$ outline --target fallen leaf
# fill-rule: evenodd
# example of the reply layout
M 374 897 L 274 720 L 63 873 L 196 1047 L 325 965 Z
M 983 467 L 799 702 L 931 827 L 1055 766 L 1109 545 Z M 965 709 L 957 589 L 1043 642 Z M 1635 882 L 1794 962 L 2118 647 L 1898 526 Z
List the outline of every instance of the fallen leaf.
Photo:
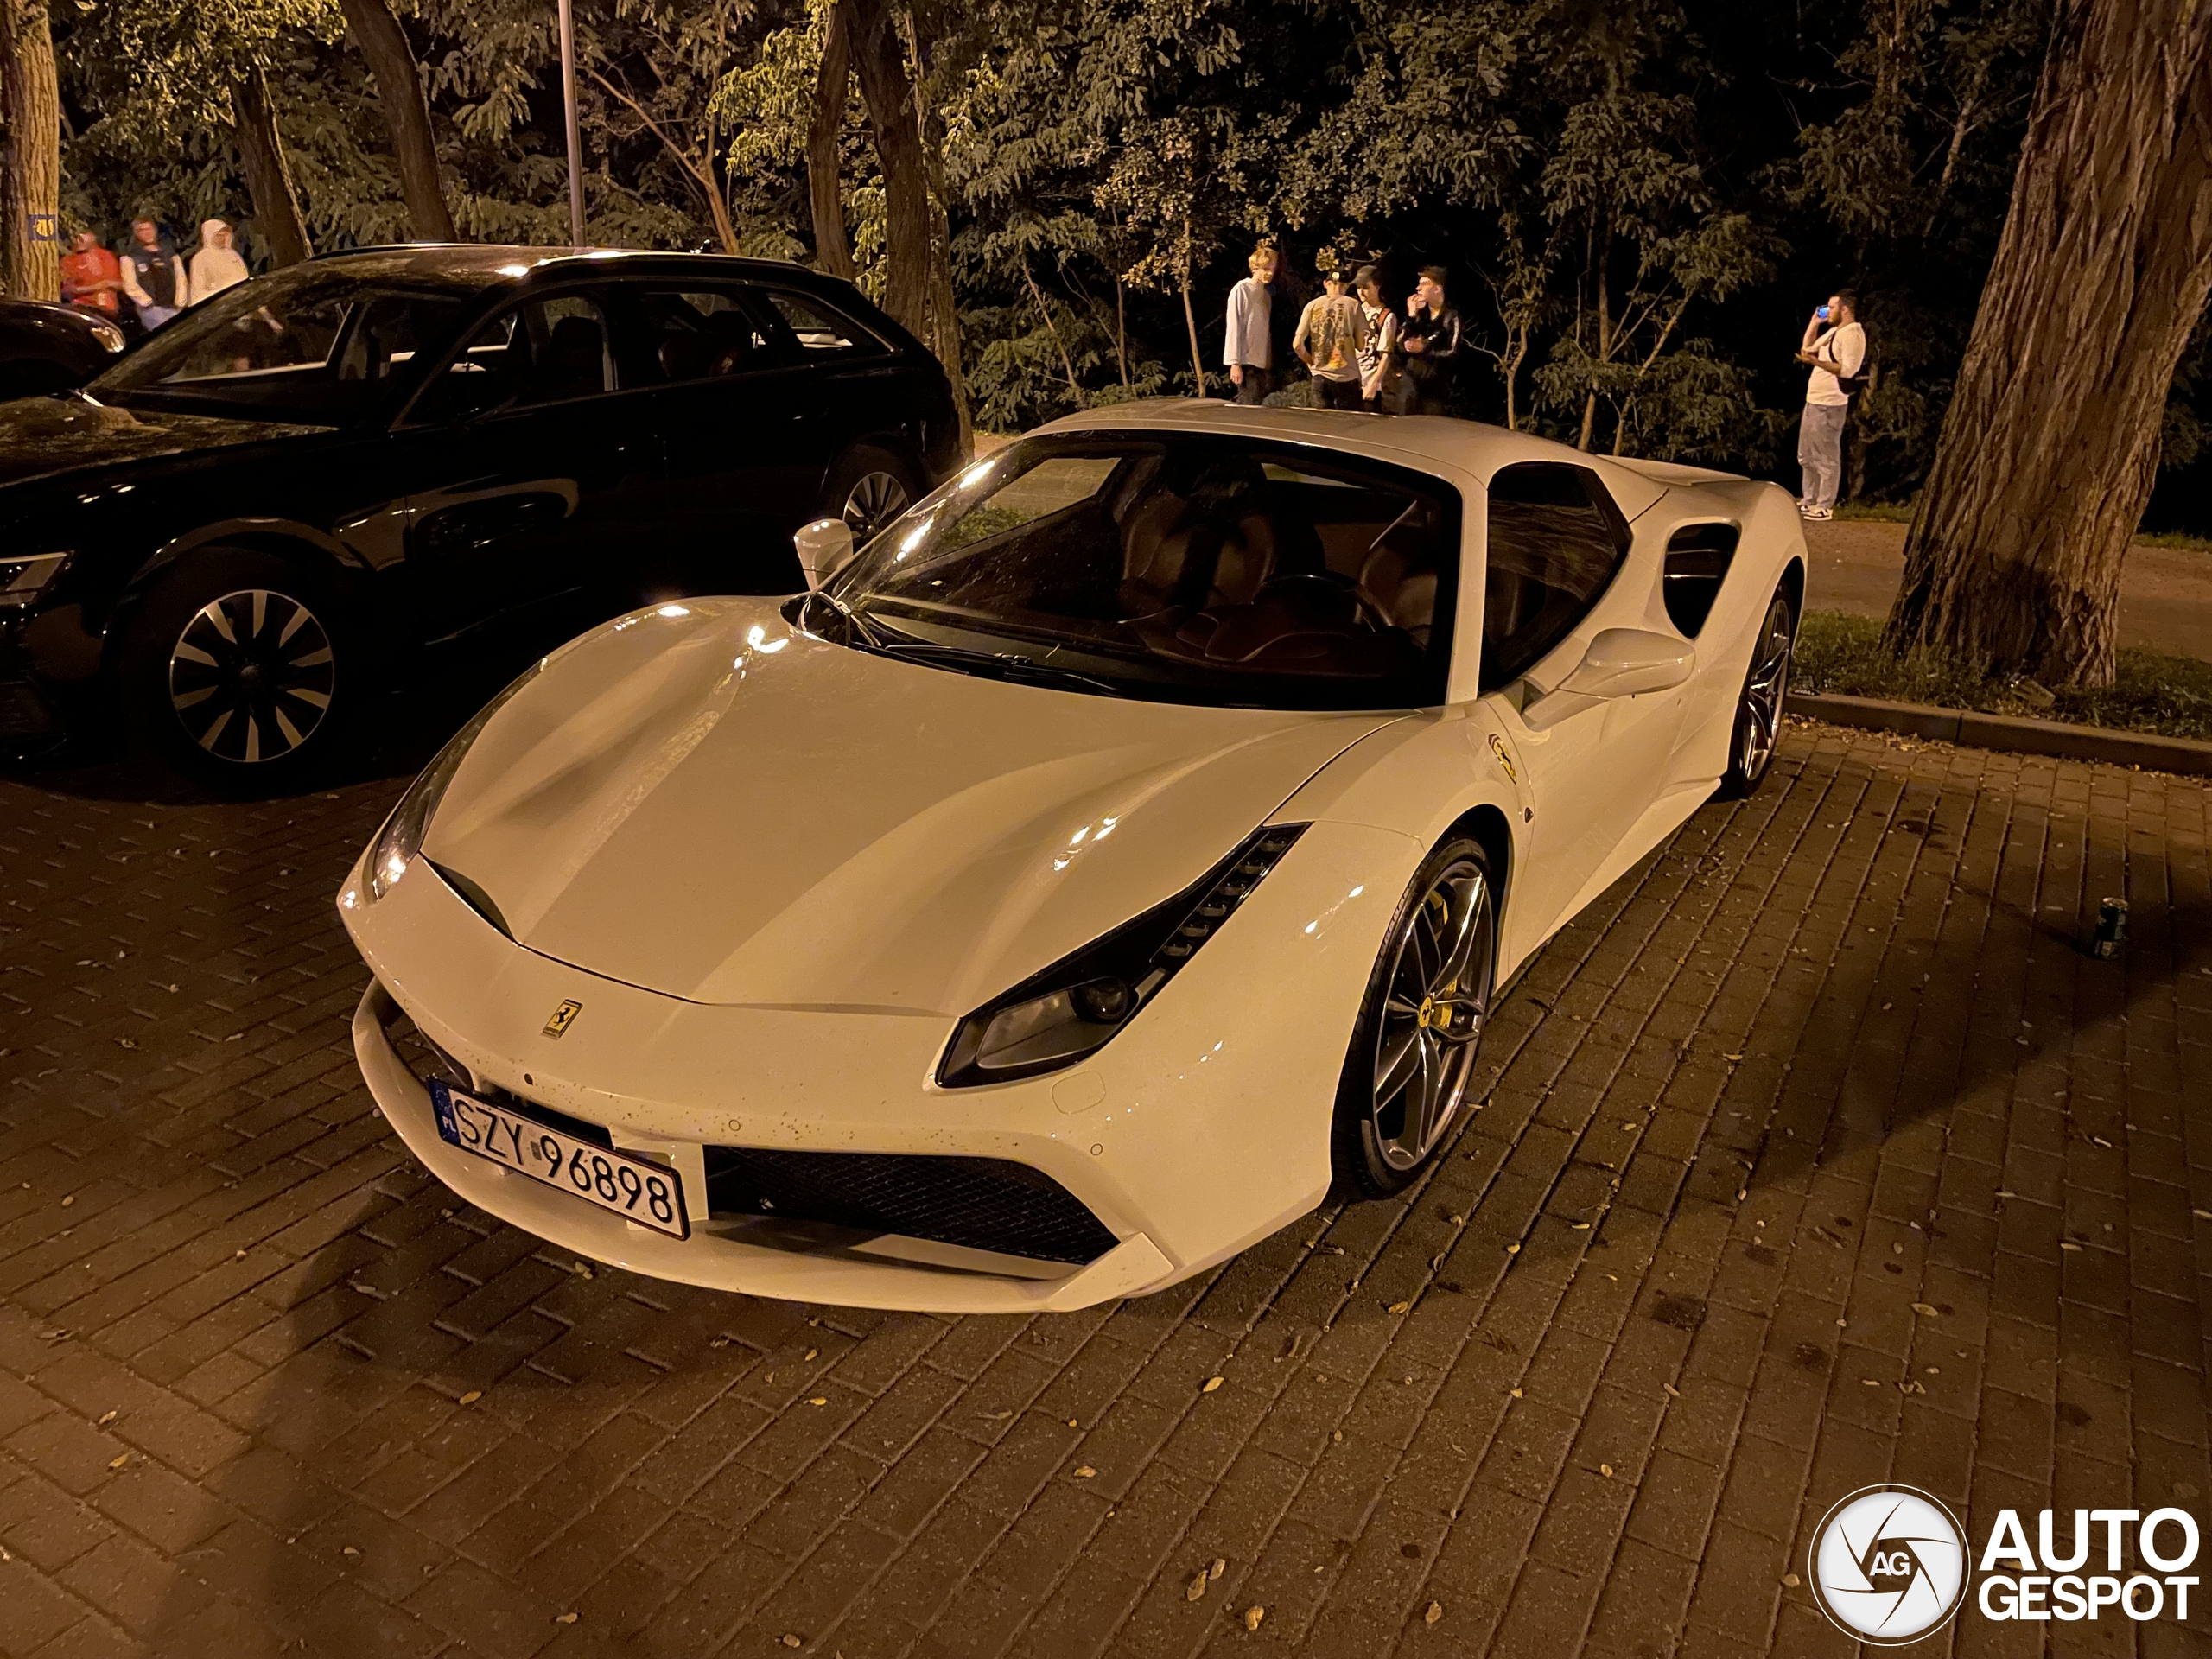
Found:
M 117 1420 L 119 1414 L 117 1410 L 111 1409 L 97 1420 L 96 1427 L 103 1427 Z
M 788 1648 L 795 1649 L 802 1646 L 802 1638 L 795 1633 L 786 1633 L 782 1639 L 783 1644 Z
M 1223 1376 L 1217 1375 L 1211 1377 L 1203 1384 L 1201 1393 L 1211 1393 L 1222 1387 L 1224 1380 Z
M 459 1398 L 459 1403 L 463 1406 L 471 1405 L 482 1398 L 482 1391 L 479 1389 L 470 1389 L 462 1394 Z
M 581 1260 L 572 1262 L 572 1270 L 578 1276 L 589 1281 L 595 1276 L 591 1267 Z
M 1611 1478 L 1614 1472 L 1612 1465 L 1609 1464 L 1601 1463 L 1599 1466 L 1599 1471 L 1604 1478 Z
M 1589 1230 L 1592 1224 L 1586 1221 L 1575 1223 L 1571 1224 L 1572 1230 Z
M 1440 1602 L 1432 1600 L 1423 1615 L 1424 1624 L 1434 1626 L 1442 1618 L 1444 1611 Z
M 1521 1246 L 1518 1243 L 1509 1244 L 1506 1248 L 1506 1254 L 1512 1255 L 1519 1253 Z
M 1681 1391 L 1673 1384 L 1667 1382 L 1662 1382 L 1662 1387 L 1669 1397 L 1681 1398 Z
M 728 1345 L 731 1339 L 725 1336 L 719 1336 L 711 1339 L 709 1345 L 710 1349 L 718 1350 Z
M 2061 1251 L 2075 1252 L 2078 1253 L 2084 1248 L 2080 1243 L 2071 1241 L 2062 1241 L 2060 1246 Z
M 1332 1430 L 1332 1442 L 1341 1443 L 1344 1438 L 1340 1429 Z
M 804 1357 L 805 1361 L 811 1362 L 817 1357 L 818 1350 L 810 1348 L 807 1351 Z
M 1938 1309 L 1932 1305 L 1923 1302 L 1915 1302 L 1910 1305 L 1912 1313 L 1923 1317 L 1938 1317 Z
M 1247 1609 L 1243 1617 L 1244 1626 L 1248 1630 L 1257 1630 L 1265 1617 L 1265 1608 L 1257 1605 Z
M 122 1469 L 129 1459 L 129 1453 L 125 1452 L 118 1455 L 109 1462 L 108 1466 L 111 1471 Z
M 1410 1300 L 1402 1300 L 1389 1305 L 1387 1313 L 1394 1315 L 1404 1313 L 1410 1310 L 1411 1304 Z
M 1009 1410 L 1002 1410 L 995 1413 L 982 1414 L 988 1421 L 1007 1421 L 1014 1414 Z
M 828 1402 L 826 1397 L 817 1396 L 810 1398 L 808 1402 L 810 1406 L 818 1408 L 826 1406 Z
M 574 1624 L 578 1622 L 579 1614 L 572 1611 L 555 1617 L 553 1622 L 565 1625 Z
M 1724 1058 L 1732 1061 L 1741 1061 L 1745 1058 L 1743 1052 L 1731 1052 L 1724 1055 Z
M 60 1207 L 71 1207 L 75 1201 L 75 1194 L 65 1195 L 60 1203 Z
M 1072 1428 L 1076 1428 L 1079 1427 L 1078 1420 L 1073 1419 L 1069 1419 L 1067 1426 Z
M 1862 1379 L 1862 1385 L 1869 1387 L 1879 1387 L 1878 1379 L 1871 1378 Z
M 1792 1588 L 1799 1587 L 1802 1581 L 1799 1575 L 1793 1573 L 1789 1573 L 1783 1575 L 1781 1581 L 1785 1586 Z
M 1517 1399 L 1523 1397 L 1523 1389 L 1518 1386 L 1510 1390 L 1510 1397 Z
M 1195 1602 L 1202 1598 L 1205 1592 L 1209 1581 L 1208 1573 L 1202 1568 L 1196 1574 L 1186 1588 L 1185 1598 L 1187 1602 Z
M 2212 1211 L 2192 1207 L 2191 1213 L 2193 1217 L 2202 1219 L 2212 1220 Z
M 358 1547 L 348 1545 L 342 1548 L 341 1552 L 343 1555 L 350 1557 L 359 1557 L 361 1553 Z
M 1090 1478 L 1095 1477 L 1096 1473 L 1096 1468 L 1087 1465 L 1079 1466 L 1075 1471 L 1076 1478 Z
M 1226 1563 L 1224 1558 L 1215 1558 L 1210 1565 L 1207 1575 L 1211 1580 L 1217 1580 L 1225 1571 Z

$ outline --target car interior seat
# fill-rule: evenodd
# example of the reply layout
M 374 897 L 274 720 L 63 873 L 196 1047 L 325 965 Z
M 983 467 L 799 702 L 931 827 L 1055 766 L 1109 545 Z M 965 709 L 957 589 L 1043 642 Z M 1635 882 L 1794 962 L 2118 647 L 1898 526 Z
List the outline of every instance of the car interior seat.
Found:
M 597 320 L 572 315 L 557 320 L 551 330 L 537 372 L 537 394 L 541 402 L 577 397 L 601 391 L 605 388 L 603 331 Z

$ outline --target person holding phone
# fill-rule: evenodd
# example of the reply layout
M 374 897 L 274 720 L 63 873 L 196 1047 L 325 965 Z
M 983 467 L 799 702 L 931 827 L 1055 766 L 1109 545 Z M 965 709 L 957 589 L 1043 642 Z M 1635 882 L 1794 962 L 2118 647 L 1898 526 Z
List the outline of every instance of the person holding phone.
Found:
M 1842 476 L 1842 444 L 1851 392 L 1857 390 L 1866 349 L 1865 332 L 1857 317 L 1858 297 L 1851 289 L 1841 289 L 1815 312 L 1805 330 L 1796 360 L 1811 365 L 1797 452 L 1802 476 L 1800 513 L 1808 521 L 1831 520 Z

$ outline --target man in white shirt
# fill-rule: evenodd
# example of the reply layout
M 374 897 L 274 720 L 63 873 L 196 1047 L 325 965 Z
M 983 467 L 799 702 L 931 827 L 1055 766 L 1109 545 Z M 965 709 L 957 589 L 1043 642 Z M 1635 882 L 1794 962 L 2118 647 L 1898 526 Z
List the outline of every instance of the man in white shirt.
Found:
M 1809 522 L 1831 519 L 1842 475 L 1842 442 L 1851 391 L 1858 389 L 1856 379 L 1866 359 L 1866 336 L 1856 315 L 1857 296 L 1845 288 L 1816 310 L 1806 328 L 1797 359 L 1811 365 L 1797 454 L 1802 474 L 1800 514 Z
M 1275 273 L 1278 257 L 1274 248 L 1262 245 L 1249 259 L 1249 276 L 1232 287 L 1227 306 L 1224 361 L 1236 390 L 1233 401 L 1240 404 L 1262 404 L 1270 389 L 1272 359 L 1270 328 L 1271 300 L 1269 285 Z

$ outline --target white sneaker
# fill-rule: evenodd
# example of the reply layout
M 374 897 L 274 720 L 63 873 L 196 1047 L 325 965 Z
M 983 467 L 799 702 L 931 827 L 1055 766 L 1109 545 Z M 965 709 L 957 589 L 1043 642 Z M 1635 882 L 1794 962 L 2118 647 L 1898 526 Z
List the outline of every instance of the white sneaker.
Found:
M 1831 520 L 1834 516 L 1832 509 L 1816 506 L 1801 507 L 1801 517 L 1807 522 L 1824 522 Z

